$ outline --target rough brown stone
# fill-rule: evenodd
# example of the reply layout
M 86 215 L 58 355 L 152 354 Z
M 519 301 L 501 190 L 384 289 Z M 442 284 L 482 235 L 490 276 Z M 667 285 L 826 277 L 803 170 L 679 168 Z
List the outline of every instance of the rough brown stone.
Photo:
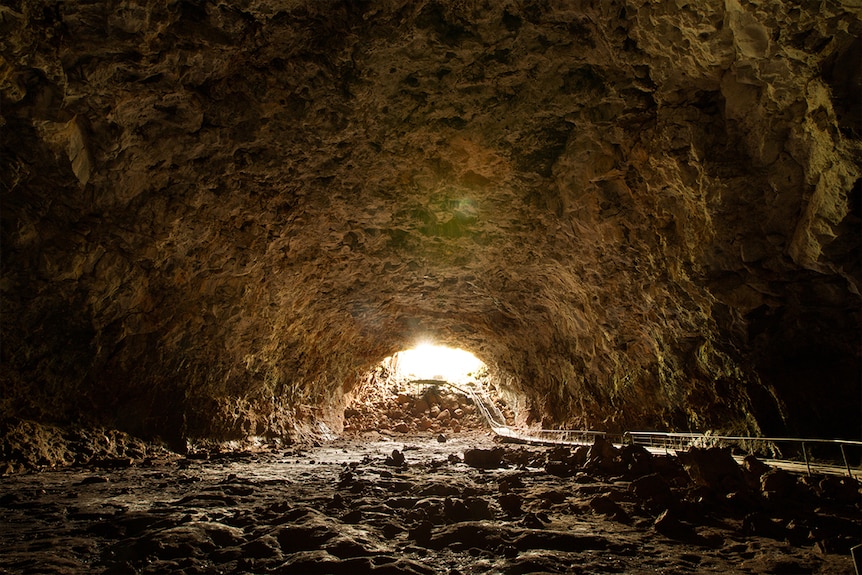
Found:
M 620 450 L 613 446 L 611 442 L 601 437 L 596 437 L 593 444 L 587 453 L 585 465 L 588 469 L 605 473 L 616 473 L 625 470 L 620 457 Z
M 651 507 L 666 508 L 670 505 L 673 495 L 665 480 L 658 474 L 651 474 L 639 478 L 633 481 L 630 485 L 630 489 L 633 494 L 640 499 L 645 501 Z
M 463 459 L 466 464 L 474 467 L 487 469 L 500 467 L 505 453 L 504 448 L 483 449 L 479 448 L 465 450 Z
M 696 532 L 691 526 L 681 521 L 669 510 L 664 510 L 657 518 L 654 523 L 654 529 L 659 533 L 673 539 L 690 540 L 696 538 Z
M 410 1 L 366 2 L 299 0 L 278 7 L 265 0 L 161 3 L 16 0 L 0 6 L 0 241 L 2 245 L 2 413 L 43 422 L 92 422 L 184 445 L 187 438 L 319 437 L 341 432 L 344 394 L 383 358 L 424 338 L 474 351 L 520 404 L 549 423 L 586 428 L 680 428 L 752 433 L 790 430 L 802 436 L 856 436 L 859 428 L 861 237 L 859 9 L 851 2 L 704 2 L 528 3 Z
M 740 467 L 733 458 L 729 450 L 724 448 L 698 448 L 694 447 L 685 452 L 678 453 L 679 459 L 695 484 L 717 492 L 727 493 L 743 485 L 743 478 Z
M 857 503 L 823 497 L 801 498 L 792 505 L 763 505 L 763 500 L 719 498 L 701 504 L 688 497 L 672 504 L 669 512 L 653 518 L 658 509 L 642 509 L 639 498 L 624 489 L 625 480 L 584 482 L 547 475 L 536 469 L 492 472 L 458 465 L 439 465 L 441 457 L 461 452 L 465 437 L 439 444 L 432 435 L 411 438 L 410 467 L 384 468 L 379 454 L 394 442 L 368 433 L 368 437 L 342 439 L 316 447 L 220 456 L 215 451 L 209 459 L 176 459 L 98 472 L 110 481 L 90 482 L 95 469 L 72 467 L 45 473 L 22 474 L 0 480 L 0 538 L 4 543 L 0 571 L 44 573 L 276 573 L 418 573 L 487 572 L 612 573 L 667 572 L 846 573 L 853 570 L 849 549 L 862 538 Z M 483 433 L 465 440 L 484 448 L 494 448 L 493 440 Z M 519 447 L 523 454 L 545 455 L 546 447 Z M 812 486 L 824 478 L 810 477 Z
M 778 499 L 785 499 L 792 496 L 795 492 L 797 484 L 797 477 L 785 471 L 780 469 L 772 469 L 761 476 L 760 481 L 761 489 L 766 497 Z
M 761 477 L 771 469 L 769 465 L 761 461 L 753 454 L 748 454 L 743 460 L 742 468 L 759 481 Z

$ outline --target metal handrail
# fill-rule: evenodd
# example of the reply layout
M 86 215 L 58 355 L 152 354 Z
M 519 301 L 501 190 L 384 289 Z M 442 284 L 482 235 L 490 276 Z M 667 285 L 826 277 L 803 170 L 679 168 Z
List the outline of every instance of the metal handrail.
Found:
M 662 437 L 685 438 L 711 439 L 732 440 L 750 440 L 772 442 L 794 442 L 817 443 L 832 443 L 850 445 L 858 445 L 862 446 L 862 441 L 837 439 L 797 438 L 754 437 L 750 436 L 726 436 L 709 434 L 694 432 L 668 432 L 646 431 L 628 431 L 624 434 L 632 436 L 649 436 Z
M 511 430 L 520 437 L 535 439 L 548 443 L 564 445 L 588 445 L 594 443 L 596 437 L 606 438 L 607 434 L 601 431 L 587 430 L 547 429 L 541 429 L 526 427 L 510 427 Z
M 449 387 L 467 395 L 471 398 L 482 416 L 496 435 L 521 442 L 551 445 L 583 445 L 593 443 L 596 437 L 608 438 L 611 434 L 602 431 L 561 429 L 540 429 L 507 425 L 504 416 L 484 389 L 470 383 L 462 387 L 444 380 L 416 380 L 414 383 Z M 718 442 L 725 441 L 750 442 L 769 444 L 788 442 L 801 444 L 802 451 L 808 473 L 811 474 L 811 464 L 807 449 L 807 444 L 837 444 L 840 449 L 847 474 L 852 478 L 854 477 L 846 455 L 845 446 L 862 446 L 862 441 L 837 439 L 787 438 L 733 436 L 716 435 L 694 432 L 626 431 L 618 435 L 620 444 L 634 444 L 669 450 L 680 450 L 695 446 L 714 445 Z
M 846 453 L 845 446 L 862 446 L 862 441 L 837 439 L 803 438 L 773 437 L 728 436 L 699 433 L 629 431 L 624 434 L 632 443 L 657 447 L 680 449 L 698 444 L 703 445 L 714 444 L 722 442 L 746 442 L 766 444 L 774 447 L 776 443 L 793 443 L 800 444 L 808 475 L 811 475 L 811 463 L 807 445 L 813 444 L 838 445 L 847 474 L 852 478 L 853 474 Z

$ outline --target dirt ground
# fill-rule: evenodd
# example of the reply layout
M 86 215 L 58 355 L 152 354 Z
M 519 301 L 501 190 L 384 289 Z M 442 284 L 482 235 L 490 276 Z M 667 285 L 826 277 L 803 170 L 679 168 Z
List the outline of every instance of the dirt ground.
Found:
M 311 448 L 274 448 L 251 452 L 197 452 L 188 456 L 170 455 L 8 475 L 0 481 L 0 573 L 391 573 L 395 574 L 548 573 L 794 573 L 853 574 L 849 548 L 862 542 L 858 483 L 836 478 L 805 478 L 783 475 L 766 490 L 725 482 L 723 486 L 709 485 L 710 463 L 682 465 L 678 459 L 598 446 L 574 450 L 498 444 L 488 433 L 472 431 L 445 435 L 364 433 Z

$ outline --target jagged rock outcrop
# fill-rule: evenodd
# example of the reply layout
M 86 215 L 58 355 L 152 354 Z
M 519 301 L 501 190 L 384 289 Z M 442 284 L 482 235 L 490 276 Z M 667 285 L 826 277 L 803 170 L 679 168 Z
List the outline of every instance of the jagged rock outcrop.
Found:
M 338 430 L 342 394 L 380 359 L 423 338 L 471 350 L 550 423 L 606 428 L 675 426 L 824 435 L 856 435 L 860 420 L 860 220 L 862 213 L 859 7 L 853 2 L 611 2 L 296 1 L 63 2 L 16 0 L 0 6 L 0 185 L 2 189 L 2 401 L 5 414 L 49 421 L 109 423 L 142 435 L 227 437 L 287 433 L 300 422 L 323 421 Z

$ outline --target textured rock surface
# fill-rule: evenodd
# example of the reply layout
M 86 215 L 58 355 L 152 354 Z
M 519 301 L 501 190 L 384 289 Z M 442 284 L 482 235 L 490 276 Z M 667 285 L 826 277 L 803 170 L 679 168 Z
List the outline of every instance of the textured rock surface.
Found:
M 857 2 L 599 2 L 268 2 L 47 2 L 15 0 L 0 5 L 0 184 L 2 188 L 2 401 L 5 414 L 59 422 L 92 420 L 144 435 L 233 437 L 285 433 L 301 422 L 318 420 L 339 431 L 342 396 L 380 359 L 425 337 L 472 351 L 549 422 L 604 428 L 677 426 L 824 435 L 858 435 L 860 416 L 860 134 L 860 11 Z
M 429 435 L 403 436 L 400 442 L 375 440 L 367 435 L 308 449 L 212 452 L 206 457 L 155 456 L 123 469 L 68 468 L 51 472 L 6 477 L 0 484 L 1 573 L 118 574 L 280 573 L 355 573 L 425 575 L 441 573 L 644 573 L 796 574 L 851 575 L 854 571 L 849 551 L 861 538 L 859 482 L 835 475 L 806 477 L 809 484 L 778 499 L 756 487 L 733 499 L 694 484 L 674 457 L 646 455 L 657 472 L 644 477 L 630 470 L 610 477 L 588 464 L 573 481 L 541 472 L 547 449 L 497 447 L 485 436 L 463 437 L 441 444 Z M 475 469 L 465 464 L 470 445 L 503 453 L 491 469 Z M 405 466 L 389 466 L 385 454 L 395 447 L 407 454 Z M 847 499 L 835 501 L 823 487 L 826 482 L 841 484 Z

